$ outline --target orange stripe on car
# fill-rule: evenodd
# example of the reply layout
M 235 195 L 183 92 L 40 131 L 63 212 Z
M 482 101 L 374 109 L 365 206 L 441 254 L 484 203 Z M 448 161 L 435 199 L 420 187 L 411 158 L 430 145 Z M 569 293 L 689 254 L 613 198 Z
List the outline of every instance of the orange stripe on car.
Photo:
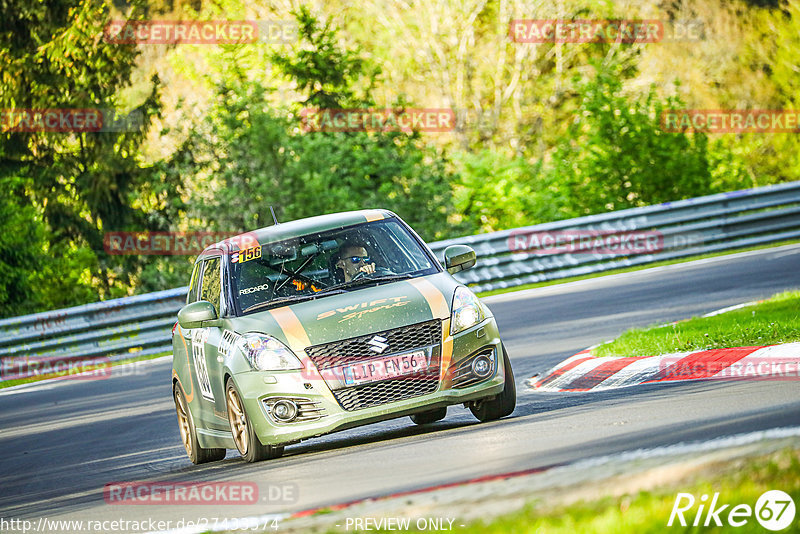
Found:
M 450 312 L 448 303 L 444 295 L 434 284 L 423 278 L 418 278 L 407 281 L 420 292 L 425 299 L 431 311 L 432 317 L 442 319 L 442 339 L 441 372 L 440 380 L 443 380 L 451 362 L 453 346 L 453 340 L 450 334 Z
M 302 354 L 305 348 L 312 345 L 306 331 L 297 317 L 289 307 L 282 307 L 284 308 L 273 309 L 269 311 L 283 332 L 290 347 L 296 354 Z
M 301 383 L 321 383 L 321 387 L 315 387 L 315 391 L 333 403 L 337 402 L 330 390 L 324 386 L 324 382 L 315 365 L 307 355 L 304 349 L 312 345 L 305 329 L 295 313 L 288 307 L 268 310 L 281 329 L 290 348 L 301 361 L 303 368 L 299 376 L 291 375 Z
M 423 278 L 407 280 L 412 286 L 420 292 L 427 302 L 433 318 L 438 318 L 443 319 L 449 317 L 450 313 L 448 302 L 440 290 L 434 284 Z
M 442 321 L 442 337 L 443 341 L 442 346 L 441 371 L 440 376 L 440 382 L 444 380 L 445 375 L 451 362 L 453 350 L 453 339 L 450 333 L 450 317 Z

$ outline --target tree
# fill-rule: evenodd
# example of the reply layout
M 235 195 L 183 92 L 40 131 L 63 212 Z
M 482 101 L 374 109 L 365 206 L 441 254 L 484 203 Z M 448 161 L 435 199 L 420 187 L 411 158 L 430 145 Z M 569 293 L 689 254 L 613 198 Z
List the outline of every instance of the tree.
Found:
M 377 132 L 348 132 L 304 131 L 297 111 L 301 106 L 328 107 L 368 107 L 372 105 L 370 90 L 379 72 L 360 57 L 358 50 L 342 49 L 332 23 L 321 24 L 304 8 L 296 12 L 301 40 L 292 52 L 272 55 L 276 68 L 296 85 L 300 93 L 297 101 L 277 108 L 269 103 L 270 90 L 259 81 L 231 80 L 217 87 L 211 108 L 202 122 L 194 128 L 176 157 L 184 174 L 195 187 L 188 211 L 189 218 L 221 231 L 237 232 L 271 224 L 270 205 L 274 207 L 281 221 L 339 211 L 367 208 L 387 208 L 395 211 L 427 238 L 433 239 L 452 235 L 445 223 L 451 210 L 449 176 L 440 153 L 423 144 L 419 134 L 399 131 Z
M 132 128 L 123 127 L 116 131 L 29 131 L 16 127 L 9 115 L 0 137 L 0 180 L 6 194 L 24 187 L 25 199 L 16 194 L 17 213 L 42 225 L 46 244 L 38 253 L 48 255 L 51 262 L 62 277 L 92 290 L 88 293 L 95 297 L 127 293 L 135 279 L 136 268 L 144 260 L 134 257 L 112 257 L 103 252 L 103 232 L 117 230 L 146 230 L 151 219 L 137 204 L 141 201 L 139 189 L 151 179 L 149 169 L 142 163 L 139 150 L 151 118 L 159 112 L 158 80 L 154 78 L 150 94 L 132 111 L 142 120 Z M 108 6 L 99 0 L 60 0 L 44 3 L 33 0 L 23 0 L 13 3 L 3 2 L 0 18 L 0 110 L 76 109 L 119 110 L 121 102 L 120 91 L 129 84 L 138 52 L 134 46 L 105 43 L 102 38 L 104 28 L 110 19 Z M 51 294 L 42 296 L 44 300 L 58 306 L 84 302 L 88 292 L 81 290 L 59 294 L 50 286 L 38 289 Z M 20 297 L 6 293 L 6 304 L 13 307 Z M 137 17 L 141 11 L 135 4 L 130 15 Z M 5 225 L 0 232 L 13 230 Z M 13 217 L 3 219 L 10 225 Z
M 564 215 L 577 216 L 677 200 L 710 193 L 712 189 L 707 136 L 702 133 L 689 134 L 666 132 L 661 125 L 661 112 L 672 109 L 683 109 L 684 105 L 678 97 L 660 99 L 652 87 L 644 96 L 627 97 L 623 92 L 621 66 L 595 64 L 596 75 L 585 81 L 575 80 L 582 101 L 567 132 L 553 151 L 549 171 L 554 182 L 569 190 L 571 212 Z

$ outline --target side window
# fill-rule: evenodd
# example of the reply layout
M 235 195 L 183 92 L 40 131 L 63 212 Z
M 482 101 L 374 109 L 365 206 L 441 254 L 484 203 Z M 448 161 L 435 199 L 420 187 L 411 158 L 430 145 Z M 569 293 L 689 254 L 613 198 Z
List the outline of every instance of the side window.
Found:
M 220 291 L 221 287 L 220 270 L 220 258 L 219 257 L 208 259 L 203 263 L 203 268 L 202 284 L 200 294 L 200 300 L 204 300 L 213 304 L 218 314 L 220 313 Z
M 189 304 L 197 301 L 198 300 L 199 281 L 201 269 L 201 264 L 197 262 L 194 266 L 189 286 L 189 290 L 187 295 L 187 299 L 186 303 Z

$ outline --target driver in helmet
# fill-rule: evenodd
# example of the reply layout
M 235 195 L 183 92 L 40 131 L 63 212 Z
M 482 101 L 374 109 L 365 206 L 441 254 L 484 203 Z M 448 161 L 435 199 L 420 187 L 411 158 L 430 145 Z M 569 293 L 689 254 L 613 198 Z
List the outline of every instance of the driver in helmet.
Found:
M 344 282 L 349 282 L 360 273 L 371 274 L 375 273 L 376 266 L 375 263 L 370 261 L 370 258 L 366 250 L 363 246 L 353 245 L 346 245 L 340 252 L 339 258 L 335 264 L 336 268 L 341 269 L 344 274 Z

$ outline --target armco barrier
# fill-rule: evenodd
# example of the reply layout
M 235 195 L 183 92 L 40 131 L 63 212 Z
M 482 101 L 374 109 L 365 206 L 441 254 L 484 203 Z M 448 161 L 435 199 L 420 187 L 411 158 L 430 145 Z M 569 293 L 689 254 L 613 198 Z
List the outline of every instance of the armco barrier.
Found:
M 800 182 L 787 183 L 602 214 L 432 243 L 431 248 L 442 262 L 445 247 L 455 244 L 465 244 L 474 248 L 478 257 L 477 266 L 454 276 L 476 291 L 484 291 L 650 263 L 700 254 L 800 238 Z M 176 319 L 175 315 L 185 300 L 187 287 L 174 289 L 37 314 L 0 320 L 0 378 L 17 375 L 26 361 L 71 361 L 102 358 L 116 360 L 171 351 L 170 330 Z M 550 253 L 530 247 L 514 251 L 514 238 L 534 233 L 554 235 L 570 232 L 595 233 L 608 237 L 640 232 L 658 236 L 658 248 L 647 253 L 570 252 Z
M 117 360 L 171 351 L 170 333 L 177 311 L 185 301 L 188 288 L 184 287 L 176 289 L 111 300 L 59 310 L 0 320 L 0 378 L 24 376 L 27 370 L 32 374 L 42 369 L 56 367 L 43 365 L 50 362 L 63 364 L 83 360 Z
M 445 247 L 454 244 L 465 244 L 474 248 L 479 259 L 475 268 L 455 274 L 459 280 L 479 292 L 645 264 L 660 261 L 792 239 L 800 238 L 800 182 L 788 183 L 703 197 L 537 225 L 529 227 L 465 237 L 433 243 L 432 248 L 441 262 Z M 656 252 L 645 254 L 617 254 L 579 253 L 543 254 L 535 252 L 512 252 L 510 242 L 516 235 L 535 232 L 556 234 L 565 231 L 594 231 L 613 234 L 655 231 L 663 237 L 662 246 Z

